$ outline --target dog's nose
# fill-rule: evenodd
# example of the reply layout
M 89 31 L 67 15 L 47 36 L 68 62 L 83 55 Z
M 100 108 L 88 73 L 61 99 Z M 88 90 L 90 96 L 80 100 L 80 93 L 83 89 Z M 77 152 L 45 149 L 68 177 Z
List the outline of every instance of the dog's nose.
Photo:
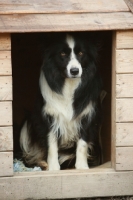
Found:
M 71 67 L 70 72 L 72 75 L 77 75 L 79 73 L 79 69 L 77 68 L 72 68 Z

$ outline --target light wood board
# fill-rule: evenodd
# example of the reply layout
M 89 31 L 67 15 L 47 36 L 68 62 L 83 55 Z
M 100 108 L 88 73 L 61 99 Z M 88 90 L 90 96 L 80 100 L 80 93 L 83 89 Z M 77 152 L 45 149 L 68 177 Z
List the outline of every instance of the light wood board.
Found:
M 116 170 L 133 170 L 133 147 L 116 147 Z
M 87 12 L 110 12 L 125 11 L 129 11 L 129 9 L 124 0 L 110 0 L 109 2 L 106 0 L 80 0 L 82 1 L 76 0 L 69 0 L 65 1 L 59 0 L 54 1 L 52 0 L 46 1 L 48 0 L 25 0 L 21 1 L 17 0 L 13 1 L 9 0 L 5 0 L 3 3 L 3 0 L 0 0 L 0 14 L 4 14 L 21 13 L 68 13 Z
M 117 31 L 117 32 L 113 34 L 117 37 L 115 39 L 113 36 L 113 41 L 115 40 L 117 46 L 113 46 L 113 50 L 115 53 L 111 56 L 113 57 L 112 76 L 112 113 L 114 113 L 113 117 L 112 118 L 112 145 L 112 159 L 112 166 L 117 170 L 133 170 L 133 161 L 132 156 L 133 152 L 133 141 L 132 126 L 133 118 L 132 111 L 131 111 L 133 107 L 133 83 L 132 85 L 133 79 L 133 74 L 132 76 L 133 69 L 132 65 L 133 59 L 133 51 L 132 46 L 133 40 L 132 35 L 132 31 Z M 114 108 L 114 105 L 116 105 L 116 108 Z
M 133 98 L 127 98 L 123 99 L 116 99 L 116 122 L 133 122 L 133 114 L 132 110 L 133 106 Z
M 0 31 L 3 32 L 10 32 L 8 33 L 17 32 L 46 32 L 65 31 L 84 31 L 89 30 L 87 31 L 98 30 L 110 30 L 133 29 L 133 15 L 132 13 L 124 12 L 116 12 L 114 13 L 91 13 L 69 14 L 27 14 L 5 15 L 1 15 L 0 18 Z
M 128 49 L 133 48 L 133 30 L 130 30 L 126 31 L 117 31 L 116 42 L 116 48 L 119 49 Z
M 50 171 L 37 171 L 21 172 L 14 172 L 14 176 L 20 177 L 29 176 L 39 176 L 37 175 L 41 176 L 40 175 L 44 176 L 45 174 L 45 176 L 54 175 L 59 175 L 60 177 L 61 173 L 63 175 L 77 174 L 77 173 L 81 175 L 85 174 L 89 172 L 90 173 L 91 171 L 91 173 L 95 172 L 93 173 L 98 172 L 98 173 L 101 172 L 112 172 L 115 170 L 111 168 L 111 162 L 109 162 L 111 161 L 107 162 L 99 166 L 90 168 L 89 171 L 85 169 L 68 169 L 64 170 Z
M 113 33 L 112 42 L 112 83 L 111 100 L 111 135 L 112 133 L 111 138 L 111 159 L 112 167 L 115 168 L 116 164 L 116 32 Z
M 11 100 L 12 100 L 12 77 L 10 76 L 0 76 L 0 101 Z
M 0 152 L 0 176 L 12 176 L 13 174 L 13 152 Z M 1 195 L 0 197 L 1 199 Z
M 12 151 L 13 149 L 13 131 L 11 126 L 7 127 L 0 127 L 0 151 Z
M 133 123 L 116 123 L 116 146 L 124 146 L 122 147 L 127 146 L 132 146 L 133 148 Z M 132 154 L 131 156 L 131 161 L 132 159 Z
M 122 98 L 125 97 L 133 97 L 133 74 L 117 74 L 116 77 L 116 97 Z
M 0 51 L 0 75 L 11 75 L 12 74 L 11 63 L 11 51 Z
M 122 196 L 129 195 L 127 196 L 133 195 L 133 172 L 113 172 L 104 170 L 102 172 L 98 172 L 98 170 L 94 171 L 89 170 L 83 173 L 72 173 L 72 172 L 65 174 L 59 173 L 55 174 L 49 173 L 49 175 L 42 175 L 36 175 L 18 176 L 7 178 L 0 178 L 0 200 L 7 200 L 41 199 L 55 199 L 76 198 L 95 197 L 118 196 Z M 99 186 L 102 185 L 102 187 Z
M 0 126 L 7 126 L 12 125 L 12 102 L 10 101 L 6 101 L 4 102 L 0 102 Z
M 128 6 L 133 13 L 133 0 L 125 0 L 125 2 Z
M 133 49 L 130 49 L 126 50 L 116 50 L 116 72 L 119 73 L 133 73 Z
M 2 33 L 0 35 L 0 51 L 3 50 L 11 50 L 11 43 L 10 34 Z

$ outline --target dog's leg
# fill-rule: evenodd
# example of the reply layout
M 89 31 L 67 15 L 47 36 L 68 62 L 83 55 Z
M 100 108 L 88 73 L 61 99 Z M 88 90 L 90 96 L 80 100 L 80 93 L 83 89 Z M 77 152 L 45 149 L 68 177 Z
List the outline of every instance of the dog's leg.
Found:
M 58 159 L 58 143 L 57 138 L 53 132 L 51 132 L 49 133 L 48 144 L 48 156 L 47 160 L 48 164 L 48 170 L 60 170 L 60 167 Z
M 86 169 L 90 168 L 88 166 L 87 159 L 87 155 L 88 145 L 82 138 L 80 139 L 79 139 L 77 143 L 76 156 L 76 163 L 75 165 L 76 169 Z

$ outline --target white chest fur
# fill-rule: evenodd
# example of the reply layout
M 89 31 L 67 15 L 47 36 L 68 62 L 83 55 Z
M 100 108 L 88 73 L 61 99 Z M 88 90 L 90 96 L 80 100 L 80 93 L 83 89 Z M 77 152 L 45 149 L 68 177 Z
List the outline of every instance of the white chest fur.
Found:
M 62 94 L 59 94 L 53 91 L 52 91 L 47 82 L 43 73 L 41 73 L 40 78 L 40 85 L 42 94 L 44 99 L 45 99 L 46 103 L 45 108 L 44 106 L 44 111 L 52 116 L 54 116 L 58 118 L 59 116 L 60 115 L 68 121 L 72 121 L 71 120 L 73 116 L 73 110 L 72 105 L 73 101 L 73 97 L 75 90 L 78 86 L 80 83 L 80 78 L 73 79 L 71 78 L 67 78 L 64 85 Z
M 56 134 L 60 133 L 62 146 L 65 144 L 69 145 L 72 141 L 76 141 L 78 139 L 79 133 L 78 135 L 79 130 L 81 127 L 81 117 L 86 114 L 90 112 L 91 113 L 93 109 L 92 103 L 88 105 L 87 111 L 83 111 L 83 115 L 81 112 L 80 117 L 76 118 L 78 119 L 73 119 L 73 115 L 74 113 L 72 105 L 73 101 L 73 96 L 76 89 L 79 85 L 81 80 L 80 78 L 71 79 L 73 78 L 67 78 L 64 85 L 62 94 L 57 94 L 56 92 L 52 91 L 47 82 L 43 73 L 41 73 L 40 78 L 40 84 L 42 95 L 46 102 L 46 104 L 43 109 L 44 115 L 46 113 L 54 117 L 53 123 L 51 128 L 53 133 Z

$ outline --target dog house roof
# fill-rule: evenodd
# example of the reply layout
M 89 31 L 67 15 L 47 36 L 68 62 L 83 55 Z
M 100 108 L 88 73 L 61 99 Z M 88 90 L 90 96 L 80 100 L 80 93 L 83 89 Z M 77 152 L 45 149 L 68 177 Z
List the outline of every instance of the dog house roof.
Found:
M 67 31 L 76 31 L 99 30 L 114 30 L 129 29 L 133 29 L 133 0 L 72 0 L 68 0 L 64 1 L 60 0 L 14 0 L 16 1 L 10 0 L 0 0 L 0 32 L 30 32 Z

